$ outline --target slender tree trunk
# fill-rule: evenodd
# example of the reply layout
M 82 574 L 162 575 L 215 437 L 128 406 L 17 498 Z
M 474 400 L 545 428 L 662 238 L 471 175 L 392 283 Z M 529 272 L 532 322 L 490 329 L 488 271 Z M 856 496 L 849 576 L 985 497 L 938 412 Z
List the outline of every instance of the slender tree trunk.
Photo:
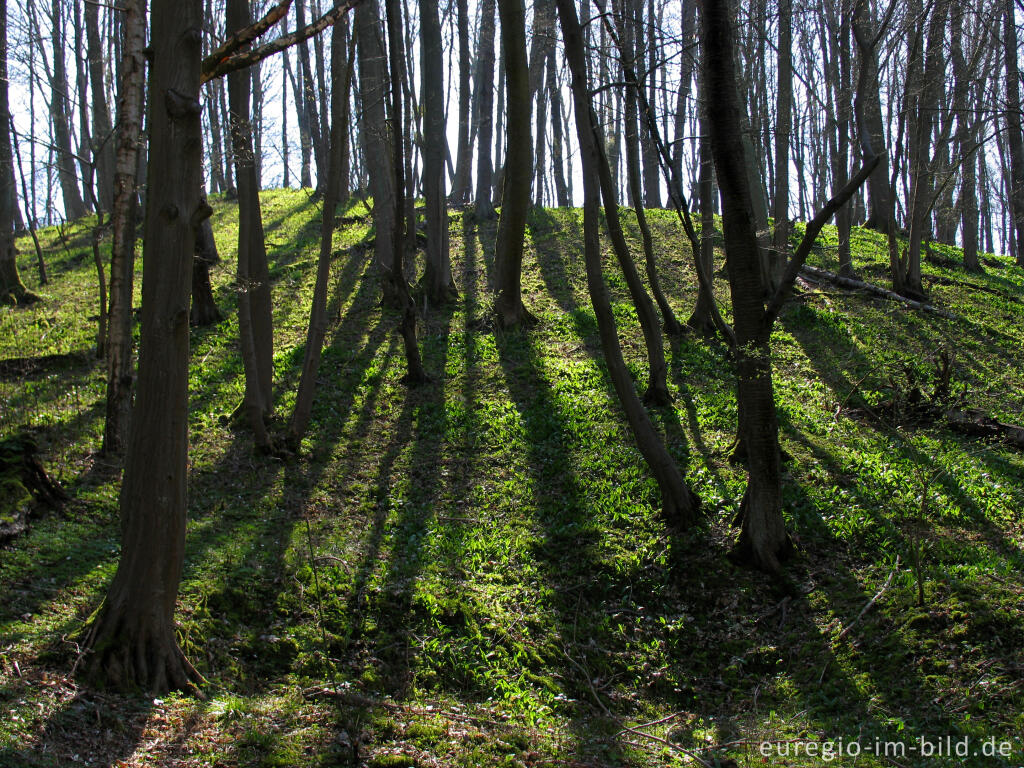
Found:
M 272 411 L 273 336 L 271 293 L 256 171 L 250 115 L 250 98 L 251 76 L 249 70 L 242 69 L 228 74 L 231 130 L 238 192 L 239 227 L 237 277 L 240 292 L 238 302 L 240 347 L 245 375 L 245 393 L 242 405 L 254 434 L 256 449 L 266 451 L 272 448 L 264 420 Z M 252 23 L 248 0 L 228 0 L 226 8 L 226 25 L 229 34 L 242 29 Z
M 789 160 L 792 126 L 793 97 L 792 34 L 792 21 L 793 9 L 791 0 L 779 0 L 777 63 L 777 75 L 778 81 L 776 107 L 775 162 L 775 184 L 773 202 L 773 214 L 774 222 L 771 265 L 772 269 L 772 287 L 776 283 L 777 277 L 787 258 L 789 249 L 788 243 L 791 226 L 789 219 Z
M 859 70 L 854 107 L 855 120 L 863 161 L 878 155 L 882 158 L 869 182 L 869 213 L 865 226 L 880 232 L 889 232 L 893 206 L 889 176 L 889 163 L 886 153 L 885 131 L 882 120 L 877 54 L 875 37 L 876 33 L 872 20 L 870 0 L 853 0 L 852 28 L 860 57 Z
M 459 52 L 459 73 L 458 132 L 456 158 L 456 169 L 451 196 L 452 202 L 456 204 L 464 204 L 469 201 L 471 167 L 472 163 L 470 143 L 470 121 L 471 73 L 468 6 L 467 0 L 456 0 L 457 10 L 457 28 Z
M 303 90 L 303 114 L 312 145 L 312 150 L 316 165 L 317 177 L 316 189 L 321 192 L 327 170 L 327 161 L 324 155 L 324 147 L 317 107 L 316 85 L 313 77 L 307 41 L 299 42 L 297 56 L 301 73 L 301 86 Z M 295 0 L 296 22 L 299 28 L 306 25 L 304 0 Z
M 630 82 L 626 86 L 625 103 L 625 128 L 624 135 L 628 184 L 640 231 L 645 260 L 646 274 L 662 318 L 662 327 L 668 335 L 677 335 L 682 332 L 682 328 L 661 288 L 654 252 L 653 240 L 644 209 L 644 202 L 651 190 L 642 188 L 641 167 L 641 144 L 638 123 L 643 122 L 640 118 L 638 103 L 638 90 L 643 84 Z M 636 26 L 625 19 L 619 28 L 624 51 L 636 51 L 636 42 L 633 38 Z M 648 127 L 648 141 L 653 143 Z
M 551 158 L 554 171 L 554 180 L 556 199 L 558 207 L 568 207 L 570 203 L 570 198 L 567 187 L 563 157 L 563 131 L 561 93 L 557 78 L 557 66 L 554 45 L 549 50 L 546 71 L 547 88 L 551 104 L 551 116 L 552 138 Z
M 743 144 L 740 132 L 740 109 L 734 63 L 733 21 L 726 0 L 704 0 L 702 16 L 704 72 L 709 92 L 717 95 L 707 103 L 711 142 L 722 199 L 724 235 L 737 345 L 735 349 L 741 436 L 748 458 L 748 484 L 741 506 L 742 528 L 736 554 L 739 558 L 773 573 L 792 547 L 782 518 L 780 456 L 778 442 L 778 423 L 774 403 L 770 348 L 770 326 L 765 320 L 764 289 Z
M 213 296 L 209 267 L 219 263 L 220 259 L 209 218 L 202 222 L 197 232 L 192 275 L 192 301 L 190 313 L 190 324 L 194 326 L 205 326 L 220 322 L 222 317 Z M 207 199 L 203 191 L 203 200 Z
M 403 217 L 405 182 L 405 165 L 403 159 L 403 95 L 401 86 L 404 50 L 401 13 L 398 0 L 385 0 L 391 87 L 391 114 L 393 123 L 392 146 L 395 197 L 393 212 L 393 261 L 389 277 L 391 282 L 397 307 L 402 315 L 400 326 L 407 362 L 407 373 L 403 380 L 410 386 L 416 386 L 427 381 L 417 344 L 415 307 L 409 292 L 404 270 Z
M 64 47 L 64 28 L 60 0 L 53 0 L 52 7 L 53 35 L 52 40 L 53 66 L 51 86 L 50 113 L 58 159 L 58 170 L 66 218 L 70 221 L 85 216 L 88 212 L 78 186 L 74 155 L 71 144 L 70 125 L 71 117 L 68 106 L 68 85 L 65 62 Z
M 0 0 L 0 304 L 28 304 L 38 297 L 26 290 L 18 271 L 14 238 L 14 216 L 16 196 L 14 185 L 13 164 L 14 160 L 11 142 L 11 127 L 13 123 L 9 106 L 7 50 L 7 15 L 6 0 Z
M 962 164 L 962 172 L 959 204 L 961 217 L 964 268 L 969 272 L 982 272 L 978 254 L 978 215 L 975 146 L 977 132 L 976 128 L 977 118 L 968 111 L 968 98 L 973 90 L 963 49 L 963 18 L 966 12 L 965 7 L 956 7 L 953 11 L 951 21 L 951 54 L 954 78 L 954 108 L 958 124 L 956 140 L 957 152 Z
M 173 617 L 184 560 L 187 503 L 189 326 L 187 309 L 196 227 L 210 212 L 201 199 L 201 134 L 199 92 L 202 17 L 200 0 L 154 0 L 152 24 L 149 132 L 152 147 L 143 252 L 144 269 L 138 395 L 120 497 L 122 540 L 118 568 L 102 606 L 85 632 L 83 674 L 98 683 L 121 689 L 141 688 L 154 695 L 173 689 L 191 689 L 201 678 L 179 649 Z
M 481 26 L 478 47 L 479 76 L 477 85 L 479 97 L 479 113 L 477 137 L 478 151 L 475 208 L 477 218 L 482 220 L 495 218 L 495 213 L 492 201 L 492 190 L 494 171 L 491 154 L 492 144 L 495 51 L 494 47 L 495 29 L 495 0 L 481 0 Z
M 449 250 L 449 227 L 446 203 L 444 160 L 447 149 L 444 108 L 442 35 L 436 0 L 419 0 L 421 33 L 420 46 L 422 77 L 421 97 L 424 116 L 423 147 L 424 171 L 423 170 L 425 211 L 427 231 L 426 266 L 425 278 L 427 294 L 433 303 L 439 304 L 457 296 L 452 274 Z
M 695 523 L 699 512 L 700 502 L 687 485 L 657 432 L 638 397 L 628 370 L 623 359 L 609 297 L 602 270 L 599 224 L 600 183 L 598 177 L 601 158 L 595 119 L 587 85 L 586 67 L 582 32 L 573 0 L 557 0 L 556 4 L 572 79 L 572 90 L 583 169 L 584 197 L 584 242 L 587 283 L 597 321 L 602 348 L 614 389 L 622 406 L 639 449 L 660 487 L 664 517 L 674 526 L 687 527 Z
M 388 92 L 387 61 L 380 30 L 380 13 L 377 0 L 363 0 L 355 9 L 355 31 L 358 47 L 360 96 L 362 105 L 360 127 L 364 152 L 364 161 L 368 172 L 369 190 L 374 202 L 373 213 L 375 232 L 374 248 L 377 265 L 381 272 L 386 304 L 395 303 L 389 275 L 393 270 L 395 248 L 394 237 L 395 192 L 392 147 L 388 126 L 386 101 Z
M 348 124 L 342 119 L 347 99 L 347 89 L 333 87 L 331 99 L 331 124 L 328 175 L 322 207 L 320 249 L 302 369 L 295 405 L 288 427 L 288 443 L 296 449 L 306 431 L 311 414 L 324 338 L 328 323 L 327 306 L 335 212 L 340 181 L 337 177 L 341 171 Z M 333 84 L 342 83 L 347 76 L 350 66 L 343 65 L 344 29 L 337 23 L 332 31 L 331 75 Z
M 93 159 L 96 175 L 99 201 L 103 210 L 110 211 L 113 205 L 113 183 L 115 159 L 114 154 L 115 142 L 106 97 L 104 77 L 104 60 L 99 29 L 97 4 L 85 3 L 84 13 L 88 45 L 89 77 L 91 88 L 93 133 Z
M 1004 23 L 1004 58 L 1006 73 L 1006 118 L 1007 140 L 1010 158 L 1010 208 L 1017 246 L 1016 260 L 1018 265 L 1024 266 L 1024 135 L 1022 131 L 1018 42 L 1017 37 L 1014 0 L 1005 0 Z
M 146 16 L 146 0 L 129 0 L 125 3 L 122 23 L 124 42 L 119 70 L 121 76 L 118 105 L 118 123 L 112 216 L 112 243 L 108 321 L 107 368 L 107 384 L 103 452 L 110 454 L 121 454 L 127 440 L 133 389 L 132 321 L 137 199 L 136 178 L 142 123 L 145 78 Z
M 495 288 L 496 292 L 495 311 L 499 326 L 505 328 L 535 324 L 536 318 L 522 305 L 521 278 L 526 219 L 530 203 L 532 173 L 531 105 L 525 31 L 525 8 L 522 0 L 499 0 L 502 42 L 508 90 L 508 154 L 504 176 L 502 207 L 495 246 Z

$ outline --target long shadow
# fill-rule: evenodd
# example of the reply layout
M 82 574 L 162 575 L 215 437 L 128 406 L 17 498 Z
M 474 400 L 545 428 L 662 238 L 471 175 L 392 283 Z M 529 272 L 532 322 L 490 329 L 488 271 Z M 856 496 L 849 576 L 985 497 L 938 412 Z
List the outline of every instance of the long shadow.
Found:
M 60 768 L 73 764 L 86 764 L 103 768 L 114 768 L 121 765 L 133 755 L 142 739 L 148 720 L 154 709 L 152 697 L 133 697 L 101 695 L 79 690 L 48 717 L 38 736 L 20 746 L 10 745 L 0 749 L 0 764 L 8 768 Z M 88 739 L 82 740 L 82 734 L 88 734 Z

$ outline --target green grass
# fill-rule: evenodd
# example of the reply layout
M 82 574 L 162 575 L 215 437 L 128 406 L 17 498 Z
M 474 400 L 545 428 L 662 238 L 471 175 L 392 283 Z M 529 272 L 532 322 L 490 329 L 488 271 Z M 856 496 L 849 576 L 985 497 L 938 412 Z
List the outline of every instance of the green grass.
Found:
M 732 566 L 725 558 L 745 477 L 725 459 L 735 431 L 736 405 L 727 352 L 718 342 L 690 337 L 666 342 L 674 404 L 651 414 L 705 504 L 707 525 L 681 536 L 667 531 L 659 515 L 657 489 L 635 448 L 610 386 L 583 275 L 579 211 L 533 211 L 523 281 L 525 301 L 542 323 L 531 333 L 495 333 L 488 322 L 494 226 L 452 213 L 452 259 L 461 298 L 447 308 L 427 307 L 419 331 L 431 385 L 408 391 L 394 313 L 382 308 L 364 208 L 352 208 L 335 237 L 329 329 L 311 427 L 298 460 L 254 456 L 250 435 L 227 424 L 243 390 L 232 279 L 237 220 L 234 206 L 214 199 L 214 227 L 223 260 L 213 271 L 215 295 L 227 321 L 193 332 L 189 530 L 178 615 L 181 645 L 209 681 L 206 698 L 121 696 L 78 688 L 70 677 L 76 631 L 101 599 L 118 558 L 117 470 L 97 456 L 102 431 L 104 367 L 94 356 L 97 292 L 86 225 L 41 232 L 53 281 L 36 286 L 28 242 L 21 242 L 23 279 L 46 300 L 26 309 L 0 309 L 0 360 L 19 359 L 0 376 L 0 437 L 31 426 L 47 466 L 73 497 L 64 513 L 39 515 L 28 533 L 3 548 L 0 564 L 0 764 L 16 766 L 112 765 L 251 766 L 660 766 L 686 763 L 685 751 L 762 766 L 759 741 L 784 740 L 791 754 L 771 764 L 820 765 L 826 759 L 793 746 L 815 741 L 958 739 L 1012 741 L 1013 758 L 925 758 L 909 750 L 901 765 L 1021 765 L 1024 730 L 1024 530 L 1024 461 L 1018 452 L 956 436 L 937 425 L 899 426 L 849 419 L 841 411 L 881 403 L 909 368 L 926 381 L 939 350 L 954 355 L 954 380 L 972 405 L 1010 422 L 1024 422 L 1024 273 L 1004 257 L 988 256 L 985 276 L 966 275 L 952 265 L 960 252 L 940 246 L 925 271 L 932 302 L 957 314 L 954 321 L 826 287 L 809 288 L 787 305 L 774 334 L 776 391 L 785 450 L 785 513 L 801 551 L 789 571 L 802 596 L 786 597 L 762 575 Z M 262 197 L 275 297 L 276 409 L 282 424 L 295 397 L 317 250 L 319 207 L 302 192 L 276 191 Z M 665 288 L 683 320 L 695 300 L 695 282 L 678 225 L 668 213 L 650 212 Z M 609 254 L 607 270 L 626 359 L 641 387 L 647 372 L 639 324 Z M 856 231 L 854 262 L 863 277 L 885 285 L 886 243 L 874 233 Z M 812 263 L 835 268 L 834 230 L 827 229 Z M 894 763 L 867 753 L 827 764 L 877 766 Z M 876 606 L 852 623 L 891 576 Z M 915 604 L 920 579 L 927 604 Z

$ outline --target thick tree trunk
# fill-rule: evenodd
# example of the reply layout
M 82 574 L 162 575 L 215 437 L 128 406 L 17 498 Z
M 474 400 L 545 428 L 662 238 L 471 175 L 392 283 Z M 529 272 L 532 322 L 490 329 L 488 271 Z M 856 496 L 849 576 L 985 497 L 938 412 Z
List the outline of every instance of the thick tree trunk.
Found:
M 173 689 L 190 689 L 201 679 L 178 647 L 173 615 L 184 560 L 187 496 L 189 323 L 188 302 L 196 229 L 210 211 L 201 198 L 201 134 L 199 92 L 202 17 L 200 0 L 154 0 L 152 27 L 149 132 L 152 151 L 144 235 L 144 265 L 138 393 L 120 498 L 122 529 L 121 558 L 104 603 L 85 633 L 83 673 L 97 683 L 120 689 L 141 688 L 154 695 Z
M 521 293 L 521 277 L 526 219 L 529 208 L 532 177 L 531 105 L 525 31 L 525 8 L 522 0 L 499 0 L 501 35 L 508 89 L 507 159 L 503 185 L 502 206 L 495 247 L 495 311 L 499 326 L 505 328 L 534 324 L 537 320 L 523 305 Z
M 588 287 L 596 317 L 602 348 L 612 383 L 638 446 L 658 484 L 661 493 L 663 514 L 672 526 L 687 527 L 696 522 L 699 511 L 700 502 L 687 485 L 655 429 L 638 396 L 623 357 L 602 269 L 599 227 L 599 205 L 600 195 L 598 175 L 601 160 L 594 116 L 587 85 L 583 37 L 573 0 L 556 0 L 572 81 L 572 90 L 583 169 L 584 197 L 584 246 Z
M 698 187 L 701 226 L 699 251 L 695 256 L 695 269 L 704 275 L 704 279 L 698 279 L 698 297 L 693 311 L 687 322 L 687 326 L 702 334 L 711 335 L 715 329 L 714 313 L 716 300 L 711 290 L 714 261 L 715 228 L 714 215 L 714 185 L 713 181 L 714 165 L 708 133 L 705 107 L 700 106 L 700 163 Z
M 737 342 L 735 349 L 741 436 L 748 457 L 748 486 L 741 506 L 742 528 L 736 554 L 741 559 L 769 572 L 776 572 L 791 546 L 782 515 L 780 460 L 777 417 L 774 404 L 770 348 L 770 324 L 766 322 L 762 276 L 740 125 L 740 109 L 734 64 L 733 19 L 726 0 L 705 0 L 702 15 L 704 74 L 709 92 L 717 95 L 707 104 L 712 148 L 722 199 L 724 236 Z
M 494 45 L 495 31 L 495 0 L 481 0 L 481 26 L 478 47 L 478 55 L 479 75 L 477 85 L 479 97 L 479 112 L 477 138 L 478 147 L 475 210 L 477 218 L 482 220 L 494 218 L 495 214 L 492 198 L 492 190 L 494 171 L 491 152 L 493 140 L 493 112 L 495 49 Z
M 257 450 L 270 450 L 271 444 L 264 421 L 272 409 L 273 339 L 271 292 L 250 119 L 250 71 L 242 69 L 228 74 L 231 130 L 238 193 L 239 225 L 237 276 L 240 291 L 238 304 L 240 345 L 246 383 L 243 405 L 253 432 Z M 226 24 L 229 34 L 253 23 L 247 0 L 228 0 L 226 8 Z
M 132 321 L 137 199 L 136 178 L 142 122 L 145 78 L 146 14 L 146 0 L 129 0 L 125 5 L 122 19 L 124 42 L 119 70 L 121 78 L 119 91 L 117 144 L 112 215 L 112 248 L 110 274 L 110 301 L 108 314 L 107 383 L 103 452 L 120 455 L 126 442 L 131 411 L 133 382 Z
M 442 36 L 436 0 L 419 0 L 421 34 L 420 47 L 422 75 L 421 93 L 423 114 L 423 171 L 425 214 L 427 231 L 425 285 L 428 297 L 436 305 L 458 296 L 452 276 L 449 248 L 449 227 L 446 202 L 444 159 L 447 151 L 447 139 L 445 133 Z

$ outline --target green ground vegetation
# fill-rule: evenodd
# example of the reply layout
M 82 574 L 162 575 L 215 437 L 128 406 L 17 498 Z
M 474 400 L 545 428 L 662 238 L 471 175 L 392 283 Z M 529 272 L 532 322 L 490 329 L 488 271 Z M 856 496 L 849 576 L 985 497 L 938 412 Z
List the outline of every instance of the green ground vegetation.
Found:
M 957 315 L 953 320 L 827 285 L 803 284 L 773 334 L 777 401 L 785 452 L 785 511 L 800 552 L 788 568 L 795 593 L 726 559 L 745 474 L 726 459 L 735 432 L 736 402 L 727 349 L 717 340 L 691 336 L 666 342 L 674 404 L 651 413 L 704 503 L 706 524 L 683 534 L 667 530 L 658 513 L 657 489 L 637 452 L 608 381 L 583 274 L 581 212 L 535 209 L 529 220 L 523 296 L 541 323 L 530 332 L 495 332 L 490 319 L 494 225 L 451 212 L 452 256 L 461 298 L 444 308 L 419 300 L 421 349 L 433 383 L 409 391 L 394 313 L 381 307 L 364 205 L 347 208 L 335 235 L 329 329 L 311 428 L 298 457 L 255 456 L 249 435 L 228 419 L 243 391 L 233 275 L 237 219 L 234 204 L 214 199 L 214 228 L 223 259 L 212 275 L 224 323 L 193 331 L 189 528 L 178 616 L 181 644 L 208 681 L 205 698 L 121 696 L 75 686 L 76 633 L 103 596 L 118 557 L 117 468 L 99 457 L 106 369 L 95 357 L 97 290 L 87 222 L 41 232 L 52 281 L 34 285 L 30 242 L 22 240 L 23 276 L 45 300 L 24 309 L 0 308 L 0 438 L 28 429 L 47 468 L 73 497 L 62 512 L 43 513 L 0 551 L 0 760 L 3 766 L 618 766 L 717 765 L 1020 765 L 1024 759 L 1024 458 L 1019 451 L 953 434 L 939 421 L 896 419 L 881 407 L 918 386 L 927 395 L 943 352 L 952 360 L 952 396 L 1007 422 L 1024 422 L 1024 272 L 1005 257 L 986 255 L 984 276 L 963 273 L 958 250 L 934 245 L 924 279 L 933 303 Z M 275 309 L 276 410 L 282 427 L 297 385 L 317 251 L 320 207 L 304 191 L 263 194 Z M 696 280 L 674 215 L 650 211 L 665 288 L 683 320 L 694 303 Z M 626 357 L 640 385 L 647 374 L 636 312 L 610 255 L 605 263 Z M 887 284 L 885 239 L 855 229 L 854 266 L 868 281 Z M 972 756 L 923 756 L 916 749 L 949 736 L 954 748 L 968 738 Z M 827 229 L 811 263 L 835 269 L 835 230 Z M 841 740 L 864 745 L 860 757 L 822 755 Z M 982 756 L 988 741 L 1012 744 L 1012 757 Z M 906 756 L 870 754 L 902 742 Z M 789 756 L 761 756 L 764 739 Z M 726 282 L 720 274 L 715 283 L 726 308 Z

